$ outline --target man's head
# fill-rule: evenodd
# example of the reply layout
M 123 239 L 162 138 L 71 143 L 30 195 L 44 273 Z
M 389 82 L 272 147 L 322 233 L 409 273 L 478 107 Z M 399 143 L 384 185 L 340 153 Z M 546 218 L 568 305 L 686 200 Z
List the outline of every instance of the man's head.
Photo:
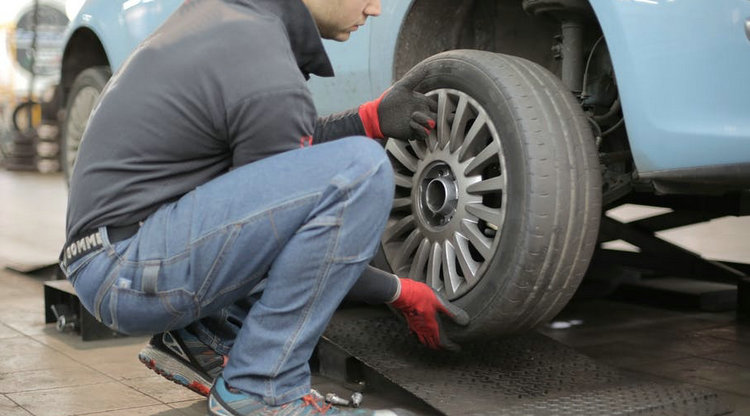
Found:
M 348 40 L 350 33 L 356 30 L 360 26 L 364 25 L 368 16 L 378 16 L 381 11 L 381 4 L 380 0 L 302 0 L 309 10 L 314 19 L 323 38 L 344 41 Z

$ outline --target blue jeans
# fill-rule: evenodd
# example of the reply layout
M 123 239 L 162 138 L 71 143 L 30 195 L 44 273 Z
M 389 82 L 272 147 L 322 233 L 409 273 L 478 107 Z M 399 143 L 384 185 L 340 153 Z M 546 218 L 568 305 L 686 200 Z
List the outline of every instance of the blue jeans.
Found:
M 367 138 L 353 137 L 280 154 L 237 168 L 193 190 L 175 202 L 166 204 L 145 220 L 135 236 L 110 245 L 104 226 L 100 229 L 105 247 L 68 265 L 65 271 L 85 308 L 111 329 L 130 334 L 150 334 L 183 327 L 204 317 L 215 315 L 248 298 L 251 293 L 263 290 L 244 318 L 223 374 L 230 386 L 260 397 L 271 406 L 289 402 L 310 392 L 308 359 L 334 311 L 374 255 L 392 203 L 394 187 L 391 166 L 381 146 Z

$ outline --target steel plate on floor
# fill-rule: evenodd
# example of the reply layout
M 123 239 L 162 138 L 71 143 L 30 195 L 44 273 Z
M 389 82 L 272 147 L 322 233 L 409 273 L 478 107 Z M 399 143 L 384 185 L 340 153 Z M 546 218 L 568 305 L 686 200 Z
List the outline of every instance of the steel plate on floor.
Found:
M 387 312 L 355 309 L 338 311 L 325 334 L 325 339 L 389 381 L 423 400 L 438 411 L 448 415 L 523 415 L 546 416 L 657 415 L 661 416 L 680 415 L 709 416 L 723 415 L 730 412 L 715 392 L 693 386 L 654 379 L 601 364 L 571 348 L 538 333 L 531 333 L 514 337 L 466 344 L 460 353 L 438 352 L 425 348 L 408 335 L 404 325 Z

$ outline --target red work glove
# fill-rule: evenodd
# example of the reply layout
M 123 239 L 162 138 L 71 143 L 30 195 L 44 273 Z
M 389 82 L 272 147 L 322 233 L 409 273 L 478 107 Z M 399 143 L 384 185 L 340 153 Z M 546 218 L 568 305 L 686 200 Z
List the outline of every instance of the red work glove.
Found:
M 442 348 L 454 351 L 459 350 L 459 346 L 450 340 L 445 333 L 440 320 L 439 313 L 444 314 L 460 325 L 468 325 L 470 318 L 465 311 L 453 305 L 427 285 L 410 279 L 400 278 L 401 290 L 398 298 L 390 304 L 403 314 L 410 330 L 416 334 L 420 342 L 432 349 Z
M 405 141 L 413 139 L 425 140 L 436 126 L 437 110 L 437 101 L 413 90 L 425 75 L 419 71 L 410 71 L 377 99 L 360 105 L 358 112 L 367 136 L 378 139 L 391 137 L 396 139 Z

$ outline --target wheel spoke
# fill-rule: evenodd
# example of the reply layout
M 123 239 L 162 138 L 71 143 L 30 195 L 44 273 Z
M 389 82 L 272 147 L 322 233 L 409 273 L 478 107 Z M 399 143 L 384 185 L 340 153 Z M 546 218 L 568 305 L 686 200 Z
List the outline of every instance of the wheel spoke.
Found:
M 442 249 L 439 243 L 435 241 L 432 245 L 427 266 L 427 270 L 426 283 L 437 291 L 443 288 L 441 276 L 442 254 Z
M 413 186 L 412 179 L 413 181 L 412 177 L 401 174 L 397 172 L 394 172 L 394 179 L 395 185 L 400 187 L 407 188 L 411 189 Z
M 458 260 L 463 273 L 463 277 L 467 284 L 472 285 L 477 281 L 476 274 L 480 264 L 473 259 L 470 252 L 468 239 L 456 231 L 452 237 L 452 241 L 456 250 L 456 257 Z
M 491 161 L 499 161 L 499 158 L 495 157 L 499 155 L 499 150 L 495 146 L 491 145 L 484 148 L 467 166 L 464 171 L 465 176 L 470 176 L 475 175 L 479 171 L 488 165 Z
M 416 227 L 409 235 L 404 241 L 404 242 L 400 249 L 400 252 L 393 266 L 393 270 L 400 270 L 404 265 L 408 265 L 408 262 L 410 258 L 418 248 L 423 239 L 421 231 Z
M 388 226 L 387 226 L 383 234 L 382 239 L 383 243 L 387 243 L 391 242 L 396 238 L 401 235 L 414 229 L 416 226 L 413 215 L 409 215 Z
M 465 236 L 468 237 L 469 242 L 479 253 L 484 259 L 489 259 L 491 256 L 491 252 L 492 240 L 481 233 L 476 222 L 466 219 L 464 219 L 461 224 L 461 229 Z M 471 259 L 470 253 L 467 253 L 470 259 Z
M 477 138 L 485 136 L 480 134 L 487 122 L 486 116 L 481 112 L 476 119 L 467 133 L 462 146 L 459 152 L 458 158 L 460 162 L 464 162 L 469 155 L 469 151 L 473 148 L 477 139 Z
M 454 246 L 448 241 L 443 241 L 442 257 L 443 287 L 447 296 L 454 297 L 461 282 L 461 277 L 458 275 L 456 267 L 456 258 Z
M 416 172 L 417 168 L 417 158 L 410 154 L 406 148 L 407 143 L 397 140 L 389 140 L 386 145 L 386 149 L 389 153 L 393 155 L 396 160 L 401 163 L 404 167 L 412 172 Z
M 427 156 L 427 146 L 424 140 L 409 140 L 409 144 L 414 152 L 420 160 L 424 160 Z
M 466 211 L 489 224 L 494 225 L 496 229 L 500 223 L 502 219 L 502 213 L 500 209 L 491 208 L 478 203 L 474 204 L 466 204 Z
M 411 207 L 411 199 L 407 197 L 403 197 L 405 198 L 394 198 L 392 206 L 392 210 L 399 210 L 399 209 Z
M 450 138 L 451 129 L 448 122 L 448 117 L 450 113 L 450 102 L 446 91 L 441 91 L 438 95 L 437 132 L 438 136 L 438 148 L 443 149 L 447 144 Z
M 460 147 L 464 139 L 464 130 L 469 119 L 473 114 L 468 108 L 468 101 L 466 97 L 462 95 L 459 99 L 456 109 L 450 134 L 450 152 L 453 153 Z
M 495 177 L 478 182 L 472 184 L 467 187 L 467 192 L 471 194 L 484 194 L 498 192 L 504 190 L 504 177 L 500 176 Z
M 430 243 L 427 238 L 423 238 L 420 243 L 417 249 L 408 274 L 409 277 L 415 280 L 421 281 L 425 281 L 426 279 L 424 274 L 424 270 L 429 258 L 430 252 Z

